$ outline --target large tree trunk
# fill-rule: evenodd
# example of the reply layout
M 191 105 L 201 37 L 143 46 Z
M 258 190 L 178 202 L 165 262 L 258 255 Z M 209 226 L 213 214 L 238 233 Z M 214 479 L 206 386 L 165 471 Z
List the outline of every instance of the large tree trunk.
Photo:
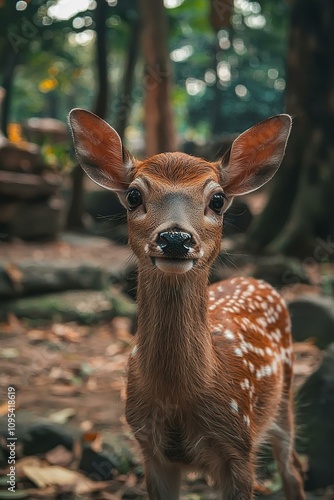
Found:
M 1 108 L 1 132 L 8 138 L 8 126 L 10 114 L 10 109 L 11 97 L 14 80 L 14 76 L 16 67 L 19 60 L 19 52 L 15 52 L 12 46 L 9 44 L 8 48 L 7 59 L 7 63 L 4 72 L 3 79 L 1 83 L 2 86 L 5 91 Z
M 102 118 L 106 117 L 106 113 L 108 102 L 108 78 L 107 55 L 106 28 L 106 22 L 108 5 L 106 0 L 97 0 L 97 6 L 95 12 L 96 48 L 97 74 L 97 90 L 96 99 L 93 108 L 93 112 Z M 84 215 L 84 190 L 83 186 L 84 180 L 84 173 L 80 165 L 76 165 L 73 170 L 72 175 L 72 197 L 67 219 L 67 228 L 73 230 L 82 231 L 84 228 L 83 213 Z
M 231 22 L 234 6 L 233 0 L 211 0 L 210 5 L 209 20 L 212 28 L 216 35 L 212 50 L 213 50 L 214 68 L 216 80 L 213 90 L 213 95 L 211 111 L 211 134 L 214 138 L 223 132 L 224 128 L 224 122 L 221 109 L 222 92 L 220 86 L 217 70 L 217 66 L 220 59 L 219 57 L 222 50 L 219 44 L 218 32 L 223 29 L 231 30 Z
M 149 156 L 166 151 L 174 151 L 176 148 L 176 134 L 174 126 L 173 116 L 170 97 L 171 91 L 171 67 L 168 48 L 167 27 L 167 20 L 163 0 L 139 0 L 139 7 L 142 24 L 142 34 L 141 39 L 145 65 L 143 86 L 145 91 L 145 104 L 144 109 L 145 115 L 144 119 L 146 136 L 146 154 Z
M 267 207 L 251 228 L 248 237 L 248 243 L 255 249 L 266 248 L 270 251 L 302 256 L 309 255 L 319 243 L 319 237 L 326 240 L 334 234 L 334 149 L 333 145 L 334 129 L 334 23 L 334 3 L 330 0 L 295 0 L 292 5 L 291 18 L 291 28 L 287 64 L 287 80 L 286 97 L 287 111 L 295 117 L 293 129 L 285 161 L 274 185 Z
M 123 139 L 130 114 L 132 105 L 132 100 L 131 93 L 133 85 L 134 74 L 138 55 L 139 29 L 139 23 L 137 19 L 130 25 L 130 38 L 126 62 L 122 84 L 122 90 L 120 100 L 120 105 L 116 122 L 117 124 L 116 129 L 122 141 Z

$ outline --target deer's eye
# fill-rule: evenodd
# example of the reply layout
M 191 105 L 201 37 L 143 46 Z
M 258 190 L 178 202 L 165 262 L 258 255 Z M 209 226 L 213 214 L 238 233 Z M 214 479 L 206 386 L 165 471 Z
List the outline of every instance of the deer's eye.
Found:
M 212 195 L 212 196 L 209 203 L 209 208 L 218 214 L 221 214 L 222 210 L 224 206 L 225 200 L 226 198 L 224 193 L 216 193 Z
M 142 204 L 142 197 L 141 193 L 138 189 L 134 188 L 133 188 L 128 191 L 126 198 L 129 210 L 133 210 L 135 209 Z

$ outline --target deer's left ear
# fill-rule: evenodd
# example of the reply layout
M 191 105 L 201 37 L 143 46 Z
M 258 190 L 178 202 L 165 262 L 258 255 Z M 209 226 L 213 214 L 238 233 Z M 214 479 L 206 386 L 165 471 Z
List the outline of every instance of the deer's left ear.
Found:
M 219 167 L 222 178 L 222 185 L 227 195 L 232 197 L 248 193 L 257 189 L 266 183 L 274 176 L 280 165 L 284 155 L 287 142 L 290 133 L 292 121 L 290 115 L 282 114 L 270 118 L 250 128 L 235 139 L 230 150 L 224 156 L 219 163 Z

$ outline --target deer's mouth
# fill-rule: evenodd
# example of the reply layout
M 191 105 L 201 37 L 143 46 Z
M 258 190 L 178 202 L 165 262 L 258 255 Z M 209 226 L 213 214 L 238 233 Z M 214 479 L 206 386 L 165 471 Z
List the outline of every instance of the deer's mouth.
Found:
M 155 257 L 151 257 L 152 262 L 158 269 L 167 274 L 183 274 L 189 271 L 195 266 L 196 260 L 187 258 L 177 258 L 175 259 L 171 258 Z

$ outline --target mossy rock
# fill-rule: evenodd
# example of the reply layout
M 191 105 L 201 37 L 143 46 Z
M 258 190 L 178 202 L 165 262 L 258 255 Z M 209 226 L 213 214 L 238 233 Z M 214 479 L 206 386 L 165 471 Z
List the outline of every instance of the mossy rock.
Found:
M 136 311 L 136 304 L 124 295 L 114 289 L 106 291 L 69 291 L 38 296 L 22 298 L 3 302 L 0 314 L 0 319 L 4 320 L 8 313 L 13 313 L 16 317 L 30 320 L 71 321 L 75 321 L 82 324 L 92 324 L 109 320 L 116 316 L 122 316 L 134 318 Z

